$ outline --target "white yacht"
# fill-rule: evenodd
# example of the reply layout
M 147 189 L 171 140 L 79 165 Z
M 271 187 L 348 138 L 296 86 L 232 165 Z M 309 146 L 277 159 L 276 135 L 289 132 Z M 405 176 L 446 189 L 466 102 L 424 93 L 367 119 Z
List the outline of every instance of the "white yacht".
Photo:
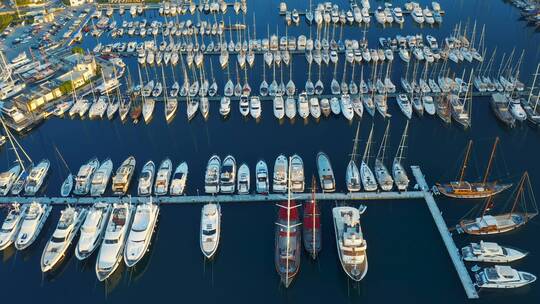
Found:
M 516 288 L 521 287 L 527 285 L 536 281 L 536 276 L 526 272 L 516 270 L 508 266 L 495 265 L 495 266 L 486 268 L 475 274 L 476 280 L 476 285 L 480 288 L 494 288 L 501 289 Z
M 86 217 L 87 211 L 86 209 L 78 207 L 76 208 L 72 207 L 68 207 L 61 211 L 61 215 L 55 231 L 45 246 L 41 259 L 41 268 L 42 272 L 47 272 L 53 269 L 56 265 L 65 255 L 67 249 L 78 232 L 80 226 Z
M 343 94 L 341 97 L 341 111 L 343 115 L 346 119 L 350 121 L 353 119 L 354 115 L 354 110 L 352 106 L 350 95 L 347 94 Z
M 253 96 L 250 98 L 249 107 L 250 115 L 255 119 L 259 119 L 261 115 L 262 110 L 261 107 L 261 102 L 259 97 L 257 96 Z
M 172 174 L 172 164 L 171 160 L 167 158 L 167 159 L 163 160 L 160 165 L 156 175 L 154 191 L 155 195 L 166 195 L 168 191 L 169 187 L 170 178 Z
M 244 163 L 239 167 L 237 177 L 237 184 L 238 194 L 248 194 L 250 189 L 250 171 L 248 165 Z
M 187 182 L 188 172 L 188 166 L 186 162 L 183 162 L 177 166 L 171 178 L 170 189 L 170 195 L 181 195 L 184 193 Z
M 261 160 L 257 163 L 256 168 L 255 174 L 256 182 L 256 189 L 257 193 L 262 194 L 267 194 L 269 191 L 269 177 L 268 168 L 266 162 L 263 160 Z
M 237 171 L 236 161 L 234 157 L 230 155 L 225 157 L 222 163 L 220 175 L 220 192 L 228 194 L 234 193 L 236 185 L 236 181 Z
M 498 245 L 497 243 L 480 241 L 479 243 L 471 243 L 461 249 L 462 258 L 466 261 L 473 262 L 505 263 L 512 262 L 524 258 L 528 253 L 517 249 Z
M 0 229 L 0 251 L 8 247 L 14 242 L 20 227 L 23 221 L 26 208 L 26 205 L 13 204 L 10 209 Z
M 220 103 L 220 107 L 219 111 L 222 116 L 225 117 L 229 115 L 231 107 L 230 108 L 231 102 L 231 101 L 229 97 L 228 97 L 225 96 L 221 98 Z
M 122 256 L 125 244 L 125 239 L 129 229 L 132 213 L 132 207 L 127 203 L 114 203 L 112 209 L 112 213 L 109 218 L 101 246 L 97 258 L 95 268 L 97 277 L 99 281 L 103 281 L 109 277 L 116 269 L 122 260 Z
M 110 204 L 99 202 L 93 205 L 89 210 L 83 224 L 82 223 L 79 240 L 75 249 L 75 255 L 78 260 L 83 260 L 90 256 L 100 244 L 102 239 L 105 227 L 109 218 L 110 214 L 112 208 Z
M 240 99 L 239 104 L 239 109 L 242 116 L 245 117 L 250 113 L 250 106 L 248 96 L 243 94 Z
M 92 178 L 90 190 L 91 196 L 99 196 L 103 195 L 109 182 L 112 172 L 113 164 L 111 159 L 106 159 L 99 167 L 94 173 Z
M 116 171 L 116 173 L 112 180 L 112 190 L 115 195 L 123 195 L 127 192 L 135 169 L 136 162 L 135 157 L 131 156 L 126 159 Z
M 284 155 L 280 154 L 276 159 L 274 166 L 273 177 L 273 192 L 283 193 L 287 191 L 288 175 L 288 159 Z
M 290 182 L 291 192 L 304 192 L 305 185 L 304 168 L 303 159 L 298 155 L 296 154 L 291 157 L 290 164 Z
M 148 250 L 158 217 L 159 213 L 159 206 L 150 202 L 139 204 L 136 209 L 131 227 L 126 243 L 124 253 L 124 261 L 128 267 L 132 267 L 143 258 L 145 254 Z
M 294 118 L 296 115 L 297 110 L 296 109 L 296 102 L 293 96 L 288 96 L 285 102 L 285 115 L 290 119 L 294 119 Z
M 139 176 L 138 183 L 138 195 L 141 196 L 147 196 L 152 194 L 152 187 L 154 183 L 155 170 L 155 166 L 154 162 L 150 160 L 143 167 Z
M 200 247 L 205 257 L 209 259 L 213 257 L 218 248 L 220 236 L 221 210 L 219 204 L 210 203 L 203 206 L 201 214 L 200 239 Z
M 346 207 L 336 207 L 332 209 L 338 255 L 342 266 L 344 270 L 351 279 L 355 281 L 359 281 L 363 279 L 366 274 L 368 269 L 367 252 L 367 244 L 363 234 L 360 222 L 360 215 L 365 211 L 365 206 L 361 206 L 360 209 L 344 206 Z
M 319 119 L 321 115 L 321 110 L 318 98 L 316 97 L 311 97 L 309 100 L 309 108 L 311 116 L 316 119 Z
M 273 108 L 274 116 L 279 120 L 281 120 L 285 115 L 285 103 L 283 97 L 280 95 L 278 95 L 274 97 L 273 104 Z
M 309 116 L 310 112 L 309 107 L 309 103 L 307 98 L 307 94 L 304 92 L 303 92 L 299 95 L 298 102 L 298 114 L 304 119 L 305 119 Z
M 412 115 L 412 107 L 408 97 L 406 94 L 399 94 L 396 99 L 399 107 L 403 114 L 409 119 L 411 119 Z
M 87 195 L 90 190 L 93 174 L 97 170 L 99 166 L 99 162 L 97 158 L 92 158 L 85 164 L 81 166 L 75 179 L 75 185 L 73 193 L 77 195 Z
M 30 246 L 34 241 L 37 237 L 41 230 L 49 214 L 53 207 L 50 205 L 33 202 L 27 207 L 25 211 L 20 229 L 19 229 L 15 243 L 16 250 L 23 250 Z
M 317 168 L 321 187 L 324 192 L 334 192 L 336 188 L 336 185 L 333 170 L 329 159 L 327 155 L 323 152 L 319 152 L 317 155 Z
M 32 168 L 28 176 L 26 184 L 24 188 L 26 195 L 34 195 L 38 192 L 46 177 L 50 166 L 49 160 L 44 159 L 37 165 Z
M 428 95 L 426 95 L 422 97 L 422 101 L 423 107 L 426 113 L 427 113 L 430 115 L 435 115 L 436 113 L 436 108 L 434 102 L 433 97 Z
M 209 160 L 207 166 L 205 176 L 205 192 L 209 194 L 218 194 L 220 189 L 219 180 L 221 169 L 221 161 L 218 155 L 213 155 Z
M 7 195 L 16 179 L 17 179 L 21 171 L 21 166 L 18 164 L 16 164 L 7 171 L 0 173 L 0 195 L 3 196 Z

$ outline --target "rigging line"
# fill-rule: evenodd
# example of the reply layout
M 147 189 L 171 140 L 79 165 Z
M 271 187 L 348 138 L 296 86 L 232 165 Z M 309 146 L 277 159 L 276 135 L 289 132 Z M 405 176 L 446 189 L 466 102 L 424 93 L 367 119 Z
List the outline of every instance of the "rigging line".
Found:
M 32 159 L 30 158 L 26 152 L 18 142 L 16 139 L 8 129 L 2 116 L 0 116 L 0 121 L 5 130 L 9 140 L 13 148 L 15 154 L 20 163 L 23 168 L 24 172 L 26 170 L 22 160 L 21 159 L 17 149 L 14 144 L 15 143 L 21 150 L 24 156 L 28 159 L 30 163 L 32 163 Z
M 59 151 L 55 143 L 54 146 L 53 144 L 55 150 L 59 156 L 69 173 L 71 173 L 71 172 L 68 165 L 67 164 L 67 163 Z

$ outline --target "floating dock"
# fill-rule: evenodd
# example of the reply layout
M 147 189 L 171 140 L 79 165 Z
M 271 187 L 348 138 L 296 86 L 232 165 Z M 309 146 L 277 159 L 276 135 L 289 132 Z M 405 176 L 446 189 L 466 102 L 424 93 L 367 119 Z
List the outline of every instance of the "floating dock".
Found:
M 367 192 L 345 193 L 315 193 L 317 201 L 341 201 L 358 202 L 387 200 L 424 199 L 433 218 L 468 298 L 473 299 L 480 298 L 461 257 L 459 250 L 456 246 L 438 207 L 422 172 L 418 166 L 410 166 L 417 183 L 412 191 L 398 192 Z M 211 202 L 223 204 L 234 203 L 252 203 L 273 202 L 287 200 L 287 194 L 264 194 L 234 195 L 199 195 L 138 197 L 134 196 L 108 197 L 0 197 L 0 204 L 10 204 L 16 202 L 25 204 L 36 201 L 54 205 L 63 205 L 67 204 L 78 205 L 89 205 L 99 202 L 112 203 L 129 202 L 135 204 L 151 201 L 159 204 L 168 205 L 203 204 Z M 301 201 L 310 200 L 312 193 L 295 193 L 291 195 L 292 199 Z
M 440 211 L 426 182 L 423 174 L 418 166 L 411 166 L 412 171 L 415 178 L 420 189 L 424 194 L 424 198 L 433 218 L 448 252 L 463 286 L 468 298 L 471 299 L 475 299 L 479 298 L 478 293 L 464 264 L 459 251 L 454 242 Z

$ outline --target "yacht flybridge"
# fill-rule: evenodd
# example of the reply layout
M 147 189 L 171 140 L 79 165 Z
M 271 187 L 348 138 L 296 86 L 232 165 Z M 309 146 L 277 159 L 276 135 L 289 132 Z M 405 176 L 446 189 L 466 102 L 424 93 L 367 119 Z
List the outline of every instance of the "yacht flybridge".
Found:
M 111 212 L 112 206 L 105 203 L 95 203 L 89 210 L 81 227 L 80 236 L 75 251 L 75 255 L 78 260 L 83 260 L 90 256 L 100 244 L 103 236 L 103 232 L 107 224 Z

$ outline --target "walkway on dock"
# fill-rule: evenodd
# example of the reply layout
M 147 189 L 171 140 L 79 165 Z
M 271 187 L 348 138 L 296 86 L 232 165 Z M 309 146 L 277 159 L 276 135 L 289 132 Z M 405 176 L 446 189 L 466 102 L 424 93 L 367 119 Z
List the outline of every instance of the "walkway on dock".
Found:
M 424 193 L 424 197 L 433 218 L 452 261 L 467 295 L 468 299 L 477 299 L 479 296 L 460 255 L 459 250 L 456 246 L 444 220 L 431 192 L 430 191 L 423 174 L 418 166 L 411 166 L 412 171 L 420 189 Z
M 271 202 L 287 200 L 287 194 L 270 194 L 266 195 L 258 194 L 250 194 L 246 195 L 219 195 L 173 196 L 153 196 L 151 201 L 161 204 L 167 204 L 171 205 L 178 204 L 202 204 L 211 202 L 222 203 L 241 203 L 264 202 Z M 128 202 L 137 203 L 150 201 L 150 197 L 136 197 L 125 196 L 121 197 L 69 197 L 65 198 L 61 197 L 0 197 L 0 204 L 6 204 L 15 202 L 24 203 L 30 203 L 34 201 L 38 201 L 42 203 L 57 204 L 82 204 L 87 205 L 99 202 L 113 203 L 120 202 Z M 336 193 L 316 193 L 316 199 L 319 201 L 351 201 L 374 200 L 416 199 L 420 199 L 424 197 L 423 191 L 408 191 L 406 192 L 378 192 Z M 312 193 L 292 193 L 291 198 L 295 200 L 310 200 Z

